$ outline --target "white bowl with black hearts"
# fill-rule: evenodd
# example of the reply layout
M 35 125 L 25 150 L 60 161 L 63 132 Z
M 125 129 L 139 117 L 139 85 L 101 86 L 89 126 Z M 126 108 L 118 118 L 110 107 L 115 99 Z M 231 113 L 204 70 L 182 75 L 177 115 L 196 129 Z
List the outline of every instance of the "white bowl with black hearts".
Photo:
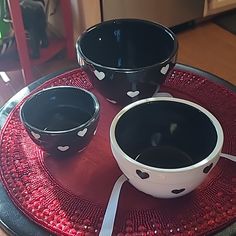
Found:
M 90 142 L 96 131 L 99 119 L 100 107 L 98 100 L 94 94 L 82 88 L 71 86 L 56 86 L 48 88 L 39 91 L 30 96 L 22 105 L 20 109 L 20 117 L 23 124 L 31 139 L 42 149 L 47 153 L 55 157 L 70 156 L 78 152 L 82 152 Z
M 155 197 L 164 198 L 173 198 L 182 196 L 196 189 L 205 179 L 218 161 L 223 144 L 224 137 L 222 128 L 218 120 L 206 109 L 195 103 L 181 99 L 166 97 L 158 97 L 139 100 L 124 107 L 115 117 L 112 122 L 110 129 L 110 143 L 113 154 L 121 170 L 128 179 L 131 184 L 139 190 Z

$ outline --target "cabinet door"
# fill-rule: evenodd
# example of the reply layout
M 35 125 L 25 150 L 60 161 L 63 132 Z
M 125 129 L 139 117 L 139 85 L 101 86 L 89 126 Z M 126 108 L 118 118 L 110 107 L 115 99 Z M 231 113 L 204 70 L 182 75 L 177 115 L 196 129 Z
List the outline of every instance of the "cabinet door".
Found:
M 209 3 L 209 9 L 215 9 L 219 8 L 218 9 L 226 7 L 231 5 L 235 5 L 236 4 L 236 0 L 210 0 L 208 1 Z
M 153 21 L 158 22 L 167 26 L 172 26 L 176 25 L 195 19 L 199 18 L 203 16 L 204 0 L 143 0 L 103 0 L 102 3 L 103 19 L 106 20 L 117 18 L 136 18 L 149 20 Z
M 228 10 L 235 8 L 236 8 L 236 0 L 205 0 L 204 16 L 205 15 L 209 15 L 222 12 Z

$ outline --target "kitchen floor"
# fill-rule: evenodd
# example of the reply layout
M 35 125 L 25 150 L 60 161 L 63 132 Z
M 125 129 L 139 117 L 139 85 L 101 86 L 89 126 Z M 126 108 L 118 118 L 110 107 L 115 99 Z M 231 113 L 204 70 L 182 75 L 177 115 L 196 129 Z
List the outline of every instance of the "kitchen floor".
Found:
M 236 35 L 229 32 L 225 30 L 219 26 L 215 24 L 210 21 L 199 24 L 194 28 L 193 28 L 178 34 L 179 45 L 178 58 L 178 62 L 190 65 L 205 70 L 214 74 L 236 85 Z
M 236 60 L 236 35 L 235 35 L 215 24 L 211 21 L 207 21 L 198 24 L 194 27 L 180 31 L 177 35 L 179 43 L 178 62 L 196 67 L 212 73 L 236 85 L 236 68 L 235 64 Z M 23 79 L 20 72 L 12 72 L 8 74 L 8 78 L 4 78 L 4 74 L 0 73 L 0 107 L 12 96 L 24 86 Z M 75 61 L 68 61 L 65 57 L 63 53 L 44 64 L 34 68 L 34 72 L 35 80 L 43 76 L 61 69 L 69 67 L 78 63 Z

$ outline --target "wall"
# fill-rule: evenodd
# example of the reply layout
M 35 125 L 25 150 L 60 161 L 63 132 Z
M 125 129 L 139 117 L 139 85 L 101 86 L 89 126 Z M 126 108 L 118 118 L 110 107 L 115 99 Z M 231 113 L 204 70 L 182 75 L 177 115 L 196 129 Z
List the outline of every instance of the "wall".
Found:
M 104 14 L 104 20 L 108 20 L 116 18 L 136 18 L 148 20 L 157 22 L 169 27 L 184 23 L 188 21 L 197 19 L 203 17 L 204 0 L 102 0 L 103 4 Z
M 48 16 L 48 25 L 49 33 L 52 35 L 50 36 L 56 35 L 57 37 L 64 36 L 64 27 L 60 27 L 63 25 L 63 20 L 61 16 L 61 9 L 58 0 L 48 0 L 44 2 L 48 2 L 45 4 L 48 4 L 47 14 Z
M 236 0 L 205 0 L 204 12 L 204 16 L 206 16 L 213 15 L 219 13 L 236 8 Z
M 73 10 L 73 16 L 74 22 L 78 24 L 77 27 L 75 24 L 74 26 L 75 34 L 74 36 L 76 37 L 83 31 L 91 26 L 92 26 L 100 22 L 101 20 L 100 5 L 100 1 L 98 0 L 71 0 L 75 6 Z
M 100 22 L 101 21 L 100 6 L 100 1 L 98 0 L 70 0 L 71 2 L 72 15 L 73 19 L 74 39 L 75 43 L 77 39 L 81 33 L 82 32 L 87 28 Z M 64 35 L 64 27 L 62 27 L 63 23 L 63 20 L 61 16 L 61 11 L 60 6 L 58 7 L 56 12 L 55 14 L 50 16 L 50 13 L 52 13 L 58 1 L 59 0 L 48 0 L 50 4 L 49 5 L 49 18 L 48 16 L 49 27 L 50 31 L 51 31 L 58 36 Z
M 73 20 L 74 38 L 74 43 L 83 31 L 91 26 L 101 22 L 100 1 L 102 1 L 104 6 L 104 19 L 106 20 L 114 18 L 131 17 L 148 19 L 149 20 L 155 20 L 167 26 L 171 26 L 193 19 L 204 16 L 231 9 L 236 7 L 236 0 L 170 0 L 166 1 L 158 0 L 148 0 L 149 4 L 147 5 L 145 0 L 69 0 L 71 3 Z M 55 15 L 49 17 L 50 28 L 55 34 L 64 35 L 64 31 L 62 25 L 63 23 L 59 8 Z M 55 5 L 58 0 L 48 0 L 50 3 L 49 13 L 52 12 Z M 205 8 L 203 5 L 205 2 Z M 202 12 L 204 7 L 204 13 Z

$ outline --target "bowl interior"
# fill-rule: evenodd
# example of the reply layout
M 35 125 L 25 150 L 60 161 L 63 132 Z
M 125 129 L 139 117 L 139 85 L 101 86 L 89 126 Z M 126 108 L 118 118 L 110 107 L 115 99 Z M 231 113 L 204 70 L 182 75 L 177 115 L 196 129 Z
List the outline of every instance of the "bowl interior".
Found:
M 115 130 L 115 137 L 119 146 L 129 157 L 149 166 L 161 168 L 180 168 L 192 165 L 204 159 L 212 152 L 216 145 L 217 141 L 217 133 L 215 127 L 209 117 L 199 110 L 187 104 L 170 101 L 152 101 L 154 102 L 143 103 L 133 107 L 124 113 L 118 120 Z
M 23 122 L 29 126 L 38 129 L 42 131 L 63 131 L 72 129 L 80 126 L 89 121 L 94 116 L 98 109 L 96 101 L 92 94 L 82 89 L 70 87 L 57 87 L 43 90 L 29 98 L 23 105 L 21 109 L 21 115 Z
M 113 68 L 132 69 L 149 66 L 163 62 L 173 56 L 173 55 L 177 49 L 177 41 L 173 33 L 168 29 L 160 25 L 145 21 L 139 20 L 123 20 L 122 19 L 102 23 L 90 29 L 85 33 L 82 36 L 78 42 L 79 49 L 83 56 L 94 63 L 99 65 Z

